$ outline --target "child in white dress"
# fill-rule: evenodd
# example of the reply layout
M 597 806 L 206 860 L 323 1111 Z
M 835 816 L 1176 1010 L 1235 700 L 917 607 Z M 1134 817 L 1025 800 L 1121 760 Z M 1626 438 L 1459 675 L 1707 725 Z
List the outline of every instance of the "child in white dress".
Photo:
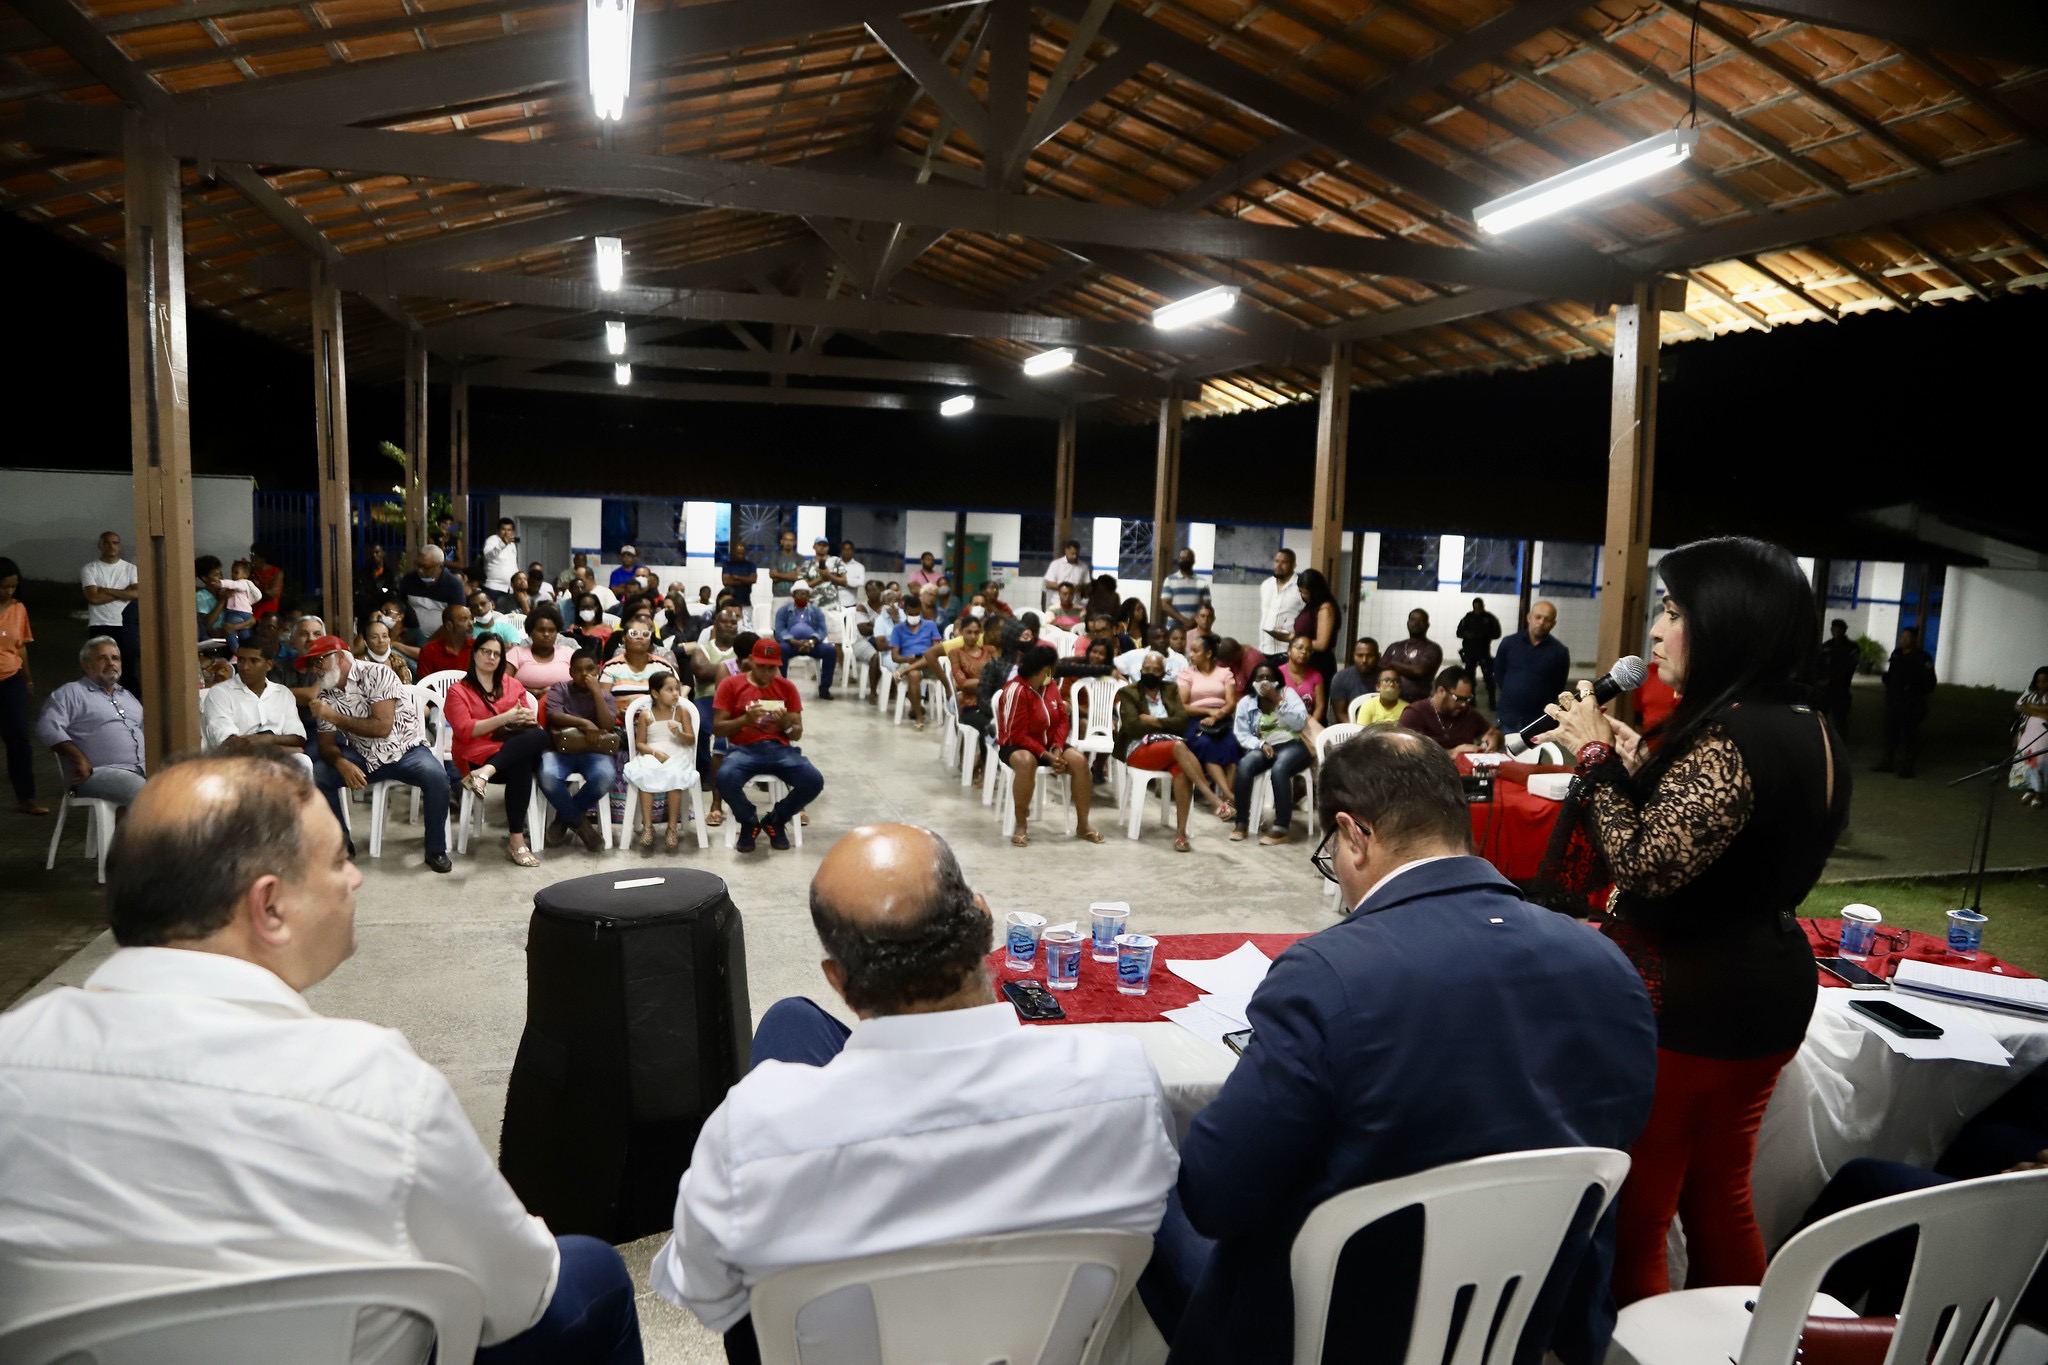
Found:
M 655 824 L 654 792 L 670 793 L 667 803 L 668 830 L 662 846 L 670 853 L 678 849 L 682 821 L 689 804 L 686 794 L 697 787 L 695 724 L 698 712 L 686 699 L 676 675 L 659 671 L 649 681 L 651 705 L 635 716 L 635 756 L 624 765 L 624 777 L 639 794 L 642 832 L 638 842 L 641 849 L 652 850 Z

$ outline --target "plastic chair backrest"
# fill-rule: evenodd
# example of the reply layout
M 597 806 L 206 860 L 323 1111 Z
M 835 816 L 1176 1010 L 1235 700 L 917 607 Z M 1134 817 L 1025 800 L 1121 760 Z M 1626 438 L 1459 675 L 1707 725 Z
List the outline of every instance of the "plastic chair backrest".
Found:
M 642 696 L 633 700 L 625 712 L 621 723 L 624 734 L 628 762 L 637 756 L 636 731 L 636 719 L 639 714 L 651 709 L 652 697 Z
M 1075 679 L 1069 693 L 1069 706 L 1073 708 L 1073 697 L 1085 694 L 1088 698 L 1087 714 L 1079 738 L 1113 737 L 1115 718 L 1115 698 L 1122 685 L 1113 677 L 1085 677 Z
M 753 1286 L 750 1313 L 763 1365 L 854 1365 L 897 1361 L 1010 1362 L 1014 1365 L 1091 1365 L 1099 1358 L 1109 1327 L 1151 1255 L 1152 1238 L 1125 1232 L 1068 1231 L 1019 1234 L 946 1242 L 899 1252 L 790 1270 Z
M 1318 763 L 1326 756 L 1331 747 L 1345 741 L 1362 732 L 1366 727 L 1346 722 L 1327 725 L 1319 735 L 1316 744 L 1316 754 Z
M 1404 1209 L 1421 1205 L 1425 1224 L 1421 1269 L 1405 1365 L 1506 1365 L 1514 1357 L 1528 1314 L 1563 1242 L 1593 1190 L 1598 1189 L 1598 1218 L 1629 1171 L 1629 1156 L 1609 1149 L 1577 1147 L 1502 1154 L 1448 1165 L 1334 1195 L 1311 1213 L 1293 1243 L 1291 1263 L 1294 1303 L 1294 1362 L 1309 1365 L 1322 1361 L 1326 1326 L 1340 1252 L 1357 1230 Z
M 1841 1256 L 1902 1229 L 1918 1227 L 1913 1264 L 1884 1365 L 1987 1365 L 1998 1352 L 2016 1302 L 2048 1250 L 2048 1169 L 1969 1180 L 1874 1201 L 1818 1221 L 1785 1243 L 1770 1262 L 1740 1354 L 1739 1365 L 1792 1365 L 1810 1305 L 1824 1277 Z M 1947 1310 L 1951 1310 L 1938 1351 L 1933 1349 L 1934 1336 Z
M 1075 638 L 1072 633 L 1049 624 L 1042 624 L 1038 633 L 1038 643 L 1053 647 L 1063 659 L 1071 655 Z
M 478 1345 L 483 1307 L 483 1292 L 465 1272 L 447 1265 L 377 1263 L 336 1265 L 148 1290 L 32 1317 L 0 1330 L 0 1357 L 14 1365 L 204 1365 L 288 1357 L 297 1365 L 350 1365 L 361 1309 L 384 1308 L 415 1315 L 431 1325 L 442 1361 L 469 1361 Z
M 446 759 L 452 757 L 452 732 L 446 719 L 446 701 L 449 687 L 466 676 L 462 671 L 444 670 L 427 676 L 413 685 L 413 691 L 426 729 L 429 747 L 439 757 Z

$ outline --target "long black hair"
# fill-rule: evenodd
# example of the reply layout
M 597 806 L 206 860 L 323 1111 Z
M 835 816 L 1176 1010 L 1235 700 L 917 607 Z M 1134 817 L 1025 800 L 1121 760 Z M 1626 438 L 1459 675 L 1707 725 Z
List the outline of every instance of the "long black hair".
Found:
M 1668 594 L 1684 615 L 1686 644 L 1683 693 L 1677 707 L 1657 732 L 1660 743 L 1644 774 L 1652 776 L 1687 751 L 1705 728 L 1734 705 L 1805 701 L 1814 669 L 1820 616 L 1811 585 L 1792 555 L 1781 546 L 1749 537 L 1723 537 L 1694 542 L 1667 553 L 1656 567 Z
M 1321 605 L 1326 602 L 1332 605 L 1335 624 L 1341 626 L 1343 611 L 1342 605 L 1338 603 L 1327 577 L 1316 569 L 1310 568 L 1299 571 L 1298 579 L 1305 600 L 1303 609 L 1312 615 L 1318 612 Z M 1313 626 L 1309 633 L 1313 636 Z

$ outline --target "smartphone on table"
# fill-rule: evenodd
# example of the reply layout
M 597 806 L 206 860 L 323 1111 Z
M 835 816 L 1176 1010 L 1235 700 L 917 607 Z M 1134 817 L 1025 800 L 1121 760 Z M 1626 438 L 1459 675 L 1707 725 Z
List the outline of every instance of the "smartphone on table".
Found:
M 1888 1000 L 1859 1000 L 1850 1002 L 1849 1008 L 1870 1018 L 1888 1030 L 1903 1037 L 1915 1039 L 1937 1039 L 1943 1036 L 1943 1029 Z
M 1851 989 L 1864 991 L 1883 990 L 1887 988 L 1885 980 L 1862 965 L 1845 957 L 1834 956 L 1817 958 L 1816 965 L 1822 970 L 1845 982 Z
M 1022 980 L 1003 983 L 1002 990 L 1022 1018 L 1028 1021 L 1041 1021 L 1065 1018 L 1065 1013 L 1059 1001 L 1037 981 Z

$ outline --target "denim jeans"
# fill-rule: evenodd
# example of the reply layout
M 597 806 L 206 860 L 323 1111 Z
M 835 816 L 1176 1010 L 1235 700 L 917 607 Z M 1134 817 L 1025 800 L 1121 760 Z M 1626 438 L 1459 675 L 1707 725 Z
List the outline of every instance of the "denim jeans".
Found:
M 97 767 L 89 777 L 71 789 L 73 794 L 82 797 L 109 801 L 120 807 L 127 807 L 139 796 L 146 780 L 145 775 L 130 768 L 109 767 Z
M 418 789 L 421 793 L 425 831 L 425 851 L 428 857 L 446 854 L 451 780 L 447 768 L 425 745 L 415 746 L 394 762 L 372 769 L 365 758 L 348 745 L 339 746 L 339 757 L 363 769 L 370 782 L 397 781 Z M 326 796 L 339 821 L 342 817 L 341 802 L 346 799 L 346 785 L 337 769 L 324 762 L 316 764 L 316 782 Z
M 818 686 L 820 693 L 829 692 L 833 680 L 838 651 L 834 645 L 823 640 L 815 640 L 812 652 L 809 656 L 819 660 L 819 677 Z M 785 659 L 781 672 L 787 677 L 790 662 L 805 656 L 796 651 L 793 640 L 784 640 L 779 643 Z
M 1297 740 L 1274 746 L 1275 758 L 1267 759 L 1263 748 L 1245 749 L 1238 761 L 1235 778 L 1234 800 L 1239 813 L 1237 823 L 1239 828 L 1247 828 L 1250 797 L 1256 781 L 1270 769 L 1273 775 L 1274 808 L 1273 827 L 1276 832 L 1285 832 L 1290 824 L 1294 802 L 1292 778 L 1309 766 L 1311 755 L 1307 743 Z
M 612 791 L 617 772 L 617 761 L 614 755 L 601 753 L 567 754 L 550 751 L 541 756 L 538 769 L 538 783 L 543 795 L 565 824 L 575 825 Z M 582 776 L 584 786 L 572 795 L 567 780 L 573 775 Z
M 743 829 L 759 823 L 783 826 L 821 793 L 825 779 L 795 746 L 769 740 L 735 747 L 724 758 L 716 779 L 717 787 Z M 788 795 L 763 819 L 744 793 L 747 781 L 761 775 L 776 777 L 788 787 Z
M 617 1250 L 592 1236 L 559 1236 L 560 1266 L 555 1290 L 541 1318 L 527 1330 L 496 1345 L 479 1349 L 474 1358 L 476 1365 L 642 1365 L 644 1358 L 632 1280 Z

